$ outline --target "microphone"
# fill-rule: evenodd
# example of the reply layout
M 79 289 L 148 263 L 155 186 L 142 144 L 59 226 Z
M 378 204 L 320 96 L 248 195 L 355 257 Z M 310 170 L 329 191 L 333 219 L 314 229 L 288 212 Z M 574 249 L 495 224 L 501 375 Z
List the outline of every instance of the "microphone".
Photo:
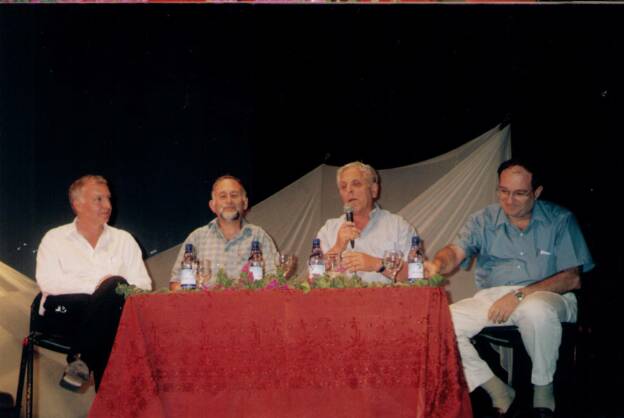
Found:
M 353 210 L 351 206 L 347 204 L 343 208 L 345 215 L 346 220 L 350 222 L 353 222 Z M 350 244 L 352 249 L 354 248 L 354 240 L 350 240 Z

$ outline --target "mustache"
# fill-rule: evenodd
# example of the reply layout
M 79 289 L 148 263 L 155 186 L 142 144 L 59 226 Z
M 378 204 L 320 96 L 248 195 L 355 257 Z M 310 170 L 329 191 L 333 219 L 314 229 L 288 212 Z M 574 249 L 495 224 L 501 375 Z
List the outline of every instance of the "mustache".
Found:
M 220 212 L 220 216 L 225 219 L 229 221 L 231 221 L 240 219 L 241 215 L 241 211 L 237 208 L 222 208 Z M 226 211 L 228 212 L 230 213 L 226 213 Z

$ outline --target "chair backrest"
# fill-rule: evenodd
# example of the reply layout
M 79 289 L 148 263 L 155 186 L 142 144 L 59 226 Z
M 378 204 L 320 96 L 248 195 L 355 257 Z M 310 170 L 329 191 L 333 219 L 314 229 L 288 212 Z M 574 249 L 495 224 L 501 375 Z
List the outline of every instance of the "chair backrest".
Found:
M 38 314 L 40 302 L 41 302 L 42 294 L 40 291 L 35 297 L 32 303 L 31 302 L 30 313 L 30 327 L 29 329 L 31 332 L 36 330 L 38 322 L 39 314 Z

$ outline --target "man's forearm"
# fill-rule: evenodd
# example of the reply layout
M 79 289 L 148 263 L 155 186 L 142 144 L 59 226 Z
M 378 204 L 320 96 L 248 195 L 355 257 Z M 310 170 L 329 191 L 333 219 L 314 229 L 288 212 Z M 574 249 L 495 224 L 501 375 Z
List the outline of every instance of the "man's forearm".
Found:
M 523 293 L 528 294 L 538 291 L 548 291 L 561 294 L 577 289 L 581 288 L 580 271 L 579 267 L 574 267 L 555 274 L 541 281 L 531 284 L 523 289 Z

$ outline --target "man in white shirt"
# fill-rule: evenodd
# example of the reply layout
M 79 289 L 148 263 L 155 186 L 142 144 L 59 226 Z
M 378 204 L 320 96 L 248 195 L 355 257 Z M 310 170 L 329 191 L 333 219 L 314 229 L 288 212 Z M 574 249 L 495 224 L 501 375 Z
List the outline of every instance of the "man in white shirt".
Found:
M 363 281 L 389 283 L 393 277 L 392 273 L 384 268 L 383 257 L 386 250 L 402 250 L 405 259 L 411 246 L 411 239 L 416 233 L 414 228 L 400 216 L 379 207 L 375 202 L 379 197 L 380 189 L 378 175 L 374 168 L 361 162 L 352 162 L 340 168 L 337 172 L 337 186 L 343 204 L 353 209 L 353 221 L 348 221 L 344 215 L 338 218 L 329 219 L 316 235 L 320 239 L 323 252 L 330 258 L 341 258 L 341 266 L 349 272 L 357 272 Z M 397 274 L 397 278 L 403 279 L 407 278 L 407 269 L 404 262 Z
M 78 391 L 89 379 L 90 369 L 94 374 L 95 388 L 98 388 L 111 351 L 124 302 L 123 296 L 117 295 L 115 291 L 118 283 L 130 283 L 147 290 L 151 289 L 151 281 L 144 264 L 140 248 L 132 236 L 127 232 L 107 225 L 112 209 L 110 192 L 105 179 L 101 176 L 87 175 L 75 181 L 69 188 L 69 199 L 76 217 L 73 222 L 48 231 L 41 241 L 37 255 L 36 280 L 42 292 L 39 315 L 36 319 L 39 329 L 69 337 L 73 352 L 68 357 L 68 365 L 59 384 L 68 390 Z

